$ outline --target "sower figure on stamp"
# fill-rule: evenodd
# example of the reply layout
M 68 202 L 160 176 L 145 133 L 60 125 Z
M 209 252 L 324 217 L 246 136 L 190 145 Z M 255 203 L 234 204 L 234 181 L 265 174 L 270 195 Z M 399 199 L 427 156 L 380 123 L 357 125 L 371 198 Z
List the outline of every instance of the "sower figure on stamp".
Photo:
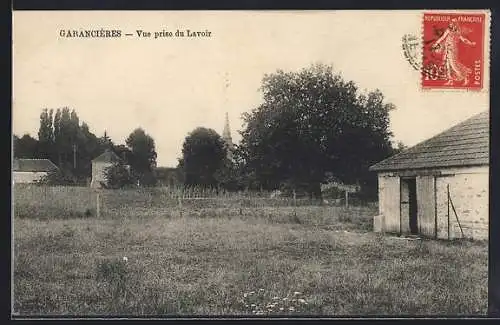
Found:
M 443 60 L 445 65 L 448 82 L 444 85 L 452 85 L 454 80 L 459 81 L 463 80 L 463 86 L 467 85 L 469 81 L 468 75 L 473 71 L 460 62 L 458 60 L 458 42 L 461 41 L 468 45 L 474 46 L 476 43 L 467 39 L 463 36 L 459 26 L 458 25 L 456 19 L 452 19 L 452 20 L 448 27 L 443 34 L 434 44 L 431 49 L 439 53 L 444 49 L 444 53 Z M 452 73 L 456 76 L 453 79 Z

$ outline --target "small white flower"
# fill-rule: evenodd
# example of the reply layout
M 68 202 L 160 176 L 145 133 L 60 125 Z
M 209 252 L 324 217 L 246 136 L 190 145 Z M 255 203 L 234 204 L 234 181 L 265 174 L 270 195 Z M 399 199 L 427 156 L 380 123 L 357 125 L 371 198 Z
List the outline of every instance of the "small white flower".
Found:
M 256 307 L 256 305 L 255 304 L 251 304 L 251 307 Z
M 259 288 L 259 292 L 264 292 L 264 289 L 261 288 L 260 290 Z
M 248 295 L 249 294 L 245 293 L 242 295 L 246 298 Z
M 285 309 L 282 307 L 280 307 L 279 310 L 282 311 Z
M 271 299 L 275 300 L 279 300 L 279 297 L 276 296 Z
M 124 263 L 125 262 L 129 261 L 128 260 L 128 259 L 125 255 L 123 258 Z
M 286 301 L 289 299 L 286 297 L 281 300 Z
M 255 294 L 255 291 L 251 291 L 250 293 L 249 291 L 249 295 L 251 295 Z
M 303 299 L 298 299 L 298 302 L 303 304 L 307 304 L 307 302 Z
M 295 296 L 302 294 L 300 292 L 296 291 L 294 293 Z
M 290 311 L 294 311 L 296 309 L 294 307 L 290 307 L 289 309 Z

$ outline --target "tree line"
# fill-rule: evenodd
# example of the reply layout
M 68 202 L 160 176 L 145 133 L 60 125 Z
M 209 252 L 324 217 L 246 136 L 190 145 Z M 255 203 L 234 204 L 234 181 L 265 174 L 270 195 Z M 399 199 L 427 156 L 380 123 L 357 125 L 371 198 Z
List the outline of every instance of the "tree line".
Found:
M 90 131 L 87 123 L 81 122 L 76 111 L 66 107 L 55 109 L 43 109 L 40 115 L 40 122 L 38 132 L 38 139 L 33 138 L 29 134 L 25 134 L 21 137 L 14 135 L 13 148 L 15 158 L 28 158 L 49 159 L 59 167 L 58 171 L 49 175 L 48 182 L 63 184 L 87 184 L 91 176 L 92 160 L 107 150 L 114 151 L 122 160 L 123 164 L 130 165 L 131 171 L 128 183 L 138 181 L 143 184 L 152 185 L 155 181 L 153 174 L 156 163 L 156 155 L 154 139 L 141 128 L 137 128 L 130 133 L 124 144 L 114 144 L 105 131 L 103 136 L 99 137 Z
M 227 159 L 225 142 L 214 130 L 201 127 L 194 130 L 186 137 L 178 167 L 184 171 L 185 184 L 218 187 L 234 190 L 274 190 L 278 189 L 305 193 L 312 197 L 321 197 L 321 183 L 334 182 L 360 185 L 363 195 L 375 198 L 377 189 L 377 176 L 367 170 L 369 166 L 405 148 L 401 143 L 393 147 L 391 139 L 389 112 L 396 108 L 391 103 L 387 103 L 379 90 L 362 93 L 353 81 L 346 81 L 328 65 L 316 64 L 296 72 L 277 71 L 264 76 L 261 88 L 263 103 L 243 115 L 244 127 L 241 132 L 242 142 L 235 146 L 231 159 Z
M 391 103 L 387 103 L 381 91 L 361 92 L 354 82 L 345 80 L 328 65 L 318 64 L 293 72 L 277 71 L 263 76 L 261 90 L 263 97 L 262 104 L 243 114 L 244 128 L 240 132 L 242 141 L 230 149 L 216 130 L 200 126 L 189 132 L 183 143 L 177 169 L 182 176 L 182 186 L 207 187 L 232 191 L 249 190 L 279 190 L 301 192 L 313 197 L 321 197 L 321 183 L 336 182 L 360 185 L 364 194 L 372 197 L 376 196 L 376 175 L 368 171 L 369 166 L 404 149 L 401 143 L 393 147 L 391 139 L 389 112 L 396 108 Z M 50 158 L 77 183 L 91 176 L 91 160 L 108 148 L 118 155 L 123 161 L 107 171 L 107 178 L 114 187 L 122 187 L 140 180 L 141 184 L 154 185 L 157 179 L 155 141 L 141 128 L 134 130 L 123 144 L 114 144 L 105 133 L 101 138 L 93 134 L 86 123 L 80 123 L 77 113 L 66 108 L 55 110 L 44 109 L 40 117 L 38 140 L 26 135 L 14 138 L 14 155 L 20 158 Z M 132 173 L 127 171 L 125 164 L 130 165 Z

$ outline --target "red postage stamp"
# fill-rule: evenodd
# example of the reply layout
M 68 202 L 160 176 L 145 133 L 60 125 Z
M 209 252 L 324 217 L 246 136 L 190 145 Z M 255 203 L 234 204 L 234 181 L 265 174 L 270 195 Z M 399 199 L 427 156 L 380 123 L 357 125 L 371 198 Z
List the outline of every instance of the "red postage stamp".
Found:
M 439 13 L 424 13 L 423 20 L 423 49 L 421 82 L 424 89 L 458 89 L 481 90 L 484 85 L 485 64 L 484 60 L 485 14 Z

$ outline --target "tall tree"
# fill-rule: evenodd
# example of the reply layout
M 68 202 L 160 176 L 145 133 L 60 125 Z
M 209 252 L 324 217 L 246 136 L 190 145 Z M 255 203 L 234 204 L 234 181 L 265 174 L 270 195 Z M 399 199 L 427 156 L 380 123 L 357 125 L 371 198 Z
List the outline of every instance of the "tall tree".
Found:
M 53 158 L 61 169 L 62 163 L 62 156 L 61 147 L 62 143 L 61 132 L 61 109 L 58 108 L 54 116 L 53 125 L 53 130 L 55 149 L 53 154 Z
M 39 144 L 39 148 L 38 156 L 41 158 L 51 158 L 51 153 L 52 155 L 54 137 L 53 135 L 52 114 L 53 110 L 43 109 L 40 115 L 40 124 L 38 134 Z
M 133 171 L 143 185 L 152 185 L 155 183 L 154 170 L 156 163 L 157 154 L 155 150 L 155 140 L 141 128 L 137 128 L 130 134 L 126 140 L 126 145 L 130 148 L 131 152 L 129 163 Z
M 121 145 L 113 145 L 113 151 L 122 159 L 124 163 L 129 164 L 132 158 L 132 151 L 125 145 L 119 144 Z
M 226 158 L 226 151 L 224 142 L 218 133 L 212 129 L 198 127 L 188 134 L 183 144 L 182 155 L 179 166 L 182 170 L 184 175 L 185 184 L 189 186 L 194 185 L 208 187 L 216 187 L 219 183 L 217 179 L 218 174 L 224 166 Z
M 389 124 L 389 112 L 394 106 L 384 102 L 384 96 L 377 90 L 366 95 L 359 94 L 356 85 L 352 82 L 345 82 L 340 75 L 334 73 L 332 67 L 318 64 L 297 72 L 286 72 L 279 70 L 275 73 L 264 76 L 261 89 L 263 93 L 263 104 L 244 115 L 245 128 L 241 133 L 248 171 L 254 174 L 260 184 L 265 188 L 273 189 L 285 183 L 297 188 L 302 188 L 314 196 L 321 196 L 320 184 L 324 181 L 327 172 L 332 173 L 336 179 L 348 183 L 363 183 L 372 176 L 367 172 L 369 165 L 387 156 L 391 152 Z
M 81 170 L 81 175 L 88 178 L 91 177 L 91 161 L 103 152 L 100 149 L 98 137 L 90 131 L 87 123 L 82 122 L 80 128 L 80 133 L 81 139 L 78 145 L 78 169 Z
M 62 157 L 62 164 L 68 167 L 71 165 L 72 157 L 72 149 L 73 133 L 73 129 L 71 121 L 70 111 L 68 107 L 64 107 L 61 111 L 60 128 L 60 137 L 61 137 L 59 146 L 61 151 Z

